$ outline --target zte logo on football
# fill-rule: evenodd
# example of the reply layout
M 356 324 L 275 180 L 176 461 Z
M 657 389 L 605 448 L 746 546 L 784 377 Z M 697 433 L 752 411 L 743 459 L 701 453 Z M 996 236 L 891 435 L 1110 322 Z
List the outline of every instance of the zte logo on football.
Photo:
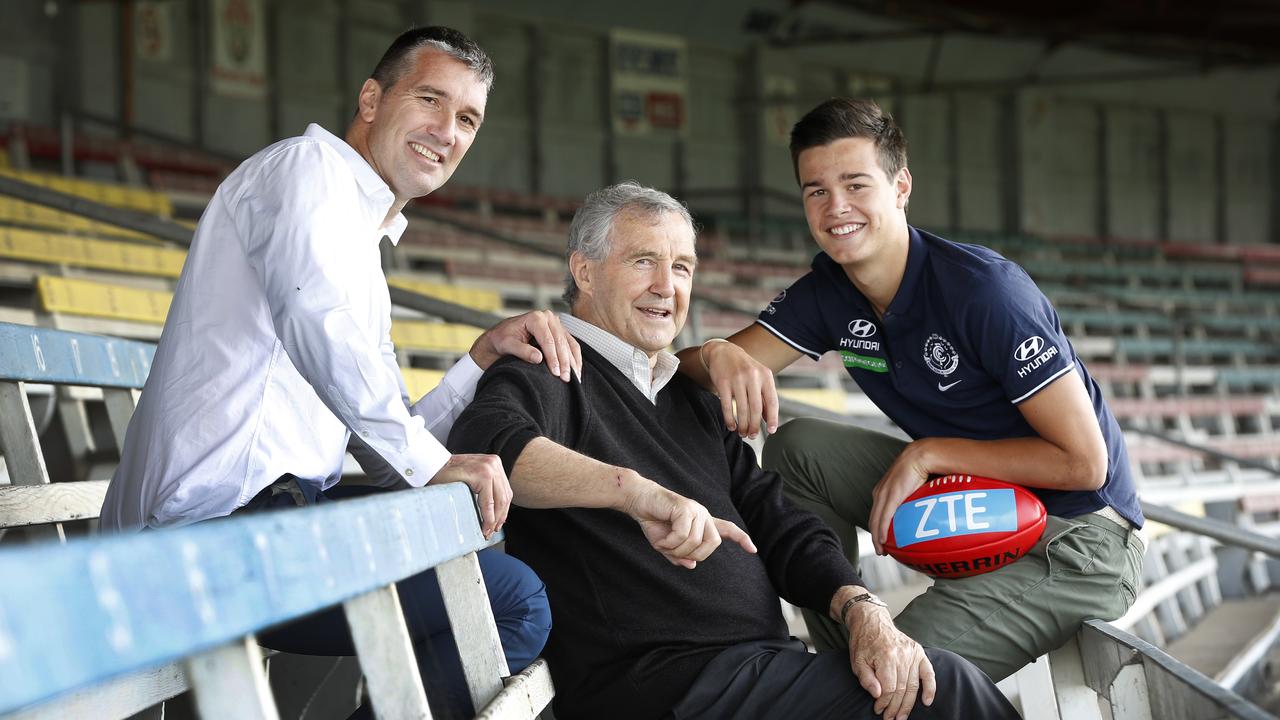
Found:
M 991 490 L 962 492 L 926 497 L 900 507 L 896 512 L 893 522 L 894 540 L 898 547 L 902 548 L 919 542 L 980 533 L 1018 531 L 1015 491 L 1011 489 Z
M 1026 364 L 1016 370 L 1019 378 L 1024 378 L 1042 365 L 1048 360 L 1058 354 L 1057 346 L 1050 346 L 1044 350 L 1044 340 L 1039 336 L 1033 336 L 1023 341 L 1015 350 L 1014 355 L 1015 359 Z

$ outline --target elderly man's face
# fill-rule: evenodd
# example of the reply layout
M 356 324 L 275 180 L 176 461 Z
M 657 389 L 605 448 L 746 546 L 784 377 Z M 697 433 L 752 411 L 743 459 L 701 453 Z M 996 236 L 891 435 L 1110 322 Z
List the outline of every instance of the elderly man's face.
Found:
M 575 314 L 654 357 L 673 342 L 685 323 L 696 260 L 694 232 L 682 216 L 667 212 L 654 216 L 624 211 L 613 222 L 611 253 L 600 262 L 592 262 L 575 253 L 571 263 L 580 294 L 574 308 Z

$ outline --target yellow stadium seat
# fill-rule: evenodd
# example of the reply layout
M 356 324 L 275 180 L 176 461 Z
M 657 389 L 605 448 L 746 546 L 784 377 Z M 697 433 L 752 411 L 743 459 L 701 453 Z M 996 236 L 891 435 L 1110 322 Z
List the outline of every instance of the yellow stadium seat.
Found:
M 168 292 L 142 289 L 78 279 L 47 276 L 37 277 L 37 291 L 43 308 L 48 312 L 128 321 L 159 325 L 164 323 L 172 297 Z
M 0 257 L 23 261 L 51 264 L 61 264 L 133 274 L 175 278 L 180 275 L 186 252 L 176 249 L 132 243 L 89 239 L 55 233 L 14 228 L 0 228 Z
M 391 338 L 395 346 L 400 349 L 412 349 L 443 353 L 457 354 L 466 353 L 483 331 L 472 326 L 400 319 L 392 322 Z
M 812 388 L 779 388 L 779 394 L 790 399 L 819 407 L 837 413 L 844 414 L 848 412 L 847 393 L 841 390 Z
M 443 378 L 445 371 L 402 367 L 401 371 L 408 391 L 411 402 L 415 402 L 439 384 Z
M 2 169 L 0 174 L 57 191 L 114 206 L 166 217 L 172 217 L 172 203 L 166 194 L 145 189 L 127 187 L 112 183 L 72 178 L 45 173 L 7 169 Z
M 498 312 L 502 310 L 502 298 L 498 292 L 471 288 L 465 288 L 401 277 L 392 277 L 387 279 L 390 285 L 486 312 Z
M 37 289 L 43 308 L 48 312 L 163 325 L 172 297 L 170 292 L 141 289 L 88 280 L 48 276 L 42 276 L 37 279 Z M 448 354 L 464 354 L 482 333 L 481 329 L 465 325 L 400 319 L 392 322 L 391 337 L 396 347 Z
M 75 214 L 58 211 L 44 206 L 23 202 L 7 196 L 0 196 L 0 223 L 44 228 L 61 232 L 69 232 L 100 237 L 126 238 L 143 241 L 160 242 L 152 236 L 104 223 L 96 222 Z

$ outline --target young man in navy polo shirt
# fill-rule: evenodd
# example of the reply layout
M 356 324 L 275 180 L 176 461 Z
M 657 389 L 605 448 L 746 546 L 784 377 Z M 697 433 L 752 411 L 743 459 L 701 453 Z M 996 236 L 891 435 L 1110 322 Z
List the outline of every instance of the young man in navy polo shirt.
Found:
M 932 475 L 965 472 L 1025 485 L 1041 498 L 1050 514 L 1044 537 L 1028 556 L 988 574 L 937 582 L 896 617 L 897 626 L 922 644 L 950 649 L 971 660 L 997 681 L 1066 641 L 1086 618 L 1119 618 L 1133 601 L 1145 546 L 1139 531 L 1143 523 L 1121 432 L 1100 391 L 1065 336 L 1054 308 L 1020 267 L 987 248 L 952 242 L 907 225 L 906 209 L 912 186 L 904 137 L 892 118 L 869 100 L 833 99 L 812 110 L 792 129 L 791 152 L 810 231 L 820 247 L 811 271 L 775 298 L 752 325 L 724 341 L 712 341 L 681 354 L 701 356 L 680 369 L 719 392 L 726 423 L 754 437 L 763 418 L 771 431 L 777 428 L 777 402 L 772 375 L 804 356 L 816 360 L 827 351 L 839 353 L 848 372 L 872 401 L 914 440 L 907 442 L 864 429 L 812 419 L 794 419 L 769 439 L 762 463 L 784 476 L 791 499 L 824 518 L 839 533 L 848 557 L 857 563 L 857 526 L 868 529 L 880 554 L 894 509 Z M 834 622 L 813 613 L 805 618 L 818 649 L 838 647 L 848 642 Z

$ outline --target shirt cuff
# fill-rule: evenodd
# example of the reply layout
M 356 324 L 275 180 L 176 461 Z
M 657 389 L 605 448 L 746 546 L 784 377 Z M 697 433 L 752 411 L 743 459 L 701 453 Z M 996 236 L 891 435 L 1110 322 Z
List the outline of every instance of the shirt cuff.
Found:
M 418 437 L 416 443 L 402 456 L 406 465 L 395 469 L 411 486 L 421 487 L 427 484 L 449 461 L 451 454 L 434 436 L 424 431 Z
M 446 373 L 442 379 L 441 384 L 449 388 L 450 392 L 459 400 L 469 404 L 473 398 L 479 381 L 484 372 L 475 362 L 468 352 L 464 354 Z

